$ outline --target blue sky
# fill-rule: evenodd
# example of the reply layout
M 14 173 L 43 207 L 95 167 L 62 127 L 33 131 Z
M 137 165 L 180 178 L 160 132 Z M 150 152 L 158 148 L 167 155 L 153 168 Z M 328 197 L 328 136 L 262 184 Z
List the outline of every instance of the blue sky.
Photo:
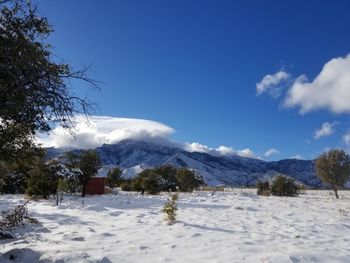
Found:
M 237 151 L 249 148 L 258 157 L 268 160 L 275 160 L 300 155 L 306 159 L 314 158 L 326 148 L 340 147 L 346 149 L 350 139 L 346 135 L 350 127 L 349 110 L 346 104 L 338 108 L 334 105 L 342 104 L 341 99 L 350 98 L 349 64 L 347 56 L 350 52 L 350 1 L 327 1 L 171 1 L 61 1 L 39 1 L 40 13 L 48 17 L 55 30 L 50 39 L 54 47 L 54 53 L 63 61 L 78 67 L 91 64 L 93 69 L 89 76 L 104 82 L 101 94 L 90 90 L 82 83 L 75 83 L 76 93 L 82 96 L 88 95 L 99 107 L 95 115 L 152 120 L 170 126 L 176 131 L 170 135 L 172 140 L 190 144 L 194 142 L 214 148 L 224 145 Z M 263 91 L 258 95 L 256 86 L 268 73 L 275 82 L 274 86 L 267 80 L 262 86 Z M 277 149 L 269 155 L 265 153 L 272 148 Z M 328 70 L 322 72 L 325 65 L 329 65 Z M 308 79 L 297 79 L 304 74 Z M 320 74 L 320 81 L 313 81 Z M 327 90 L 329 82 L 332 90 Z

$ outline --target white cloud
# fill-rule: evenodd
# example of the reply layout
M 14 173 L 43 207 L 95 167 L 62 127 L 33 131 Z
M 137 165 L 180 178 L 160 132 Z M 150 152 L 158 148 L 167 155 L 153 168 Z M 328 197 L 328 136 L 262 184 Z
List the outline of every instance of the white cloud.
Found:
M 345 134 L 343 136 L 343 141 L 348 145 L 350 145 L 350 130 Z
M 268 156 L 279 154 L 279 151 L 278 150 L 274 148 L 270 148 L 270 149 L 266 151 L 264 155 L 266 157 L 270 157 Z
M 315 110 L 322 109 L 326 109 L 336 113 L 350 113 L 350 54 L 344 57 L 335 58 L 326 63 L 320 73 L 316 76 L 314 80 L 309 81 L 305 75 L 299 76 L 289 90 L 283 104 L 288 107 L 300 107 L 300 113 L 304 113 Z
M 296 155 L 289 158 L 294 159 L 303 160 L 304 159 L 302 155 Z
M 248 148 L 241 150 L 235 150 L 231 147 L 224 146 L 222 145 L 215 149 L 205 145 L 195 142 L 193 143 L 187 143 L 183 146 L 186 151 L 193 152 L 202 152 L 210 154 L 216 156 L 228 156 L 237 155 L 243 157 L 245 157 L 256 158 L 256 154 L 251 150 Z
M 75 148 L 84 149 L 95 148 L 104 144 L 114 144 L 126 139 L 131 139 L 157 142 L 162 144 L 176 146 L 190 152 L 202 152 L 217 156 L 227 156 L 236 155 L 255 158 L 257 156 L 249 148 L 236 151 L 231 147 L 221 145 L 217 148 L 213 148 L 196 142 L 186 144 L 171 141 L 170 135 L 175 132 L 173 128 L 159 122 L 140 119 L 118 118 L 103 116 L 93 116 L 88 120 L 85 118 L 77 116 L 75 119 L 76 125 L 74 136 L 61 127 L 55 128 L 49 135 L 41 134 L 37 135 L 37 142 L 41 144 L 45 147 L 68 148 Z
M 213 150 L 213 149 L 205 145 L 199 144 L 201 143 L 194 142 L 192 143 L 187 143 L 184 145 L 184 149 L 187 151 L 192 152 L 201 152 L 208 153 Z
M 217 148 L 215 150 L 222 155 L 227 155 L 225 156 L 234 155 L 237 153 L 232 149 L 234 148 L 230 147 L 229 147 L 221 145 L 222 146 L 220 146 Z
M 43 144 L 46 147 L 59 147 L 80 148 L 84 149 L 93 148 L 100 146 L 103 144 L 113 144 L 125 139 L 137 139 L 149 141 L 149 140 L 168 141 L 169 136 L 174 132 L 174 129 L 164 124 L 158 122 L 147 120 L 137 119 L 119 118 L 100 116 L 92 116 L 87 122 L 87 118 L 77 117 L 75 118 L 76 124 L 75 133 L 74 137 L 61 127 L 57 127 L 48 135 L 38 135 L 38 142 Z
M 252 158 L 256 157 L 256 155 L 253 151 L 248 148 L 245 149 L 237 151 L 237 155 L 244 157 L 247 157 Z
M 331 123 L 327 122 L 324 122 L 320 128 L 315 131 L 314 138 L 316 140 L 321 138 L 322 137 L 326 137 L 334 133 L 334 126 L 335 126 L 339 123 L 335 122 Z
M 256 83 L 256 88 L 257 94 L 258 96 L 266 92 L 270 94 L 272 96 L 276 98 L 280 96 L 281 94 L 281 89 L 283 86 L 282 84 L 287 81 L 290 77 L 290 74 L 287 73 L 283 71 L 280 71 L 272 75 L 269 74 L 264 76 L 262 80 L 260 82 Z

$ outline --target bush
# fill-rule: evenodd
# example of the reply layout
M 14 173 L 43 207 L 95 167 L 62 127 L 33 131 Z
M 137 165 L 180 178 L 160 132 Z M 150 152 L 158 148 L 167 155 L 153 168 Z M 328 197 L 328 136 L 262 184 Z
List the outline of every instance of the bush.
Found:
M 273 180 L 271 191 L 272 195 L 279 196 L 297 196 L 298 194 L 298 187 L 292 179 L 284 177 L 285 176 L 279 175 Z
M 168 202 L 164 205 L 162 212 L 163 210 L 164 214 L 165 212 L 167 217 L 166 218 L 169 222 L 169 224 L 172 224 L 176 219 L 176 217 L 177 213 L 176 214 L 177 209 L 177 205 L 176 203 L 178 199 L 178 193 L 176 193 L 172 195 L 170 201 L 168 198 Z
M 120 186 L 122 191 L 131 191 L 133 190 L 132 183 L 130 180 L 127 180 L 123 182 L 123 184 L 122 182 Z
M 144 189 L 145 191 L 150 194 L 157 194 L 163 190 L 164 189 L 165 181 L 162 177 L 162 176 L 154 172 L 152 172 L 145 178 L 144 179 L 143 183 Z
M 268 196 L 271 194 L 270 186 L 268 181 L 263 182 L 259 181 L 257 184 L 257 189 L 258 187 L 257 194 L 257 195 Z

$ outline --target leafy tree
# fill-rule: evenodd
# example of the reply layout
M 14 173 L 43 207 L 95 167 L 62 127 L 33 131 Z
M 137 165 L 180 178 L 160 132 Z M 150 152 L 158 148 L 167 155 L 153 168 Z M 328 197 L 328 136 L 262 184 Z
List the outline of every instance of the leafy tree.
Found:
M 79 182 L 81 183 L 82 187 L 82 197 L 86 196 L 85 195 L 85 189 L 88 182 L 90 178 L 96 175 L 98 171 L 101 167 L 101 162 L 99 157 L 96 151 L 94 150 L 85 150 L 80 156 L 79 167 L 81 171 L 81 173 L 79 177 Z
M 284 177 L 285 176 L 279 175 L 275 177 L 272 184 L 271 191 L 272 195 L 281 196 L 294 196 L 298 195 L 298 187 L 292 179 Z
M 350 172 L 350 156 L 342 150 L 334 149 L 322 154 L 317 158 L 316 163 L 316 168 L 317 174 L 321 181 L 331 186 L 334 191 L 336 198 L 339 199 L 338 193 L 338 189 L 344 185 L 349 178 Z
M 177 182 L 178 188 L 179 186 L 180 191 L 184 191 L 191 192 L 196 188 L 205 183 L 203 181 L 194 171 L 183 168 L 179 168 L 176 175 Z
M 23 150 L 26 153 L 29 148 L 34 148 L 33 136 L 38 132 L 49 132 L 55 124 L 60 123 L 62 127 L 70 129 L 74 126 L 74 116 L 78 113 L 88 113 L 91 108 L 91 103 L 85 98 L 79 98 L 71 92 L 71 80 L 75 79 L 82 80 L 96 87 L 97 83 L 86 76 L 88 67 L 75 72 L 69 64 L 58 63 L 47 40 L 53 29 L 46 18 L 39 15 L 36 8 L 32 6 L 30 0 L 0 0 L 0 159 L 7 161 L 17 161 L 24 158 Z
M 123 182 L 125 181 L 124 177 L 122 176 L 122 172 L 120 168 L 116 167 L 109 171 L 107 175 L 106 182 L 107 185 L 112 188 L 116 186 L 118 186 Z
M 91 84 L 96 85 L 96 83 L 85 76 L 86 70 L 78 71 L 73 71 L 70 65 L 67 64 L 57 63 L 51 50 L 51 45 L 46 42 L 47 38 L 53 30 L 46 17 L 39 16 L 37 10 L 31 5 L 30 1 L 12 0 L 14 1 L 0 1 L 0 8 L 0 65 L 1 69 L 0 74 L 0 102 L 1 108 L 0 115 L 4 123 L 15 123 L 24 124 L 33 131 L 49 131 L 53 122 L 59 122 L 64 127 L 71 127 L 73 114 L 76 112 L 76 105 L 80 105 L 83 111 L 90 107 L 89 103 L 84 99 L 79 98 L 70 93 L 69 79 L 81 79 L 87 81 Z

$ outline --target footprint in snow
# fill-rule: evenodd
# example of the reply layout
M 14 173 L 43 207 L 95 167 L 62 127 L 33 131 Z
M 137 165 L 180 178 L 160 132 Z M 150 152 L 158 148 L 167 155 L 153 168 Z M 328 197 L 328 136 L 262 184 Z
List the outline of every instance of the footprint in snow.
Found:
M 111 233 L 106 232 L 101 234 L 103 237 L 111 237 L 116 235 Z
M 123 213 L 119 212 L 113 212 L 109 213 L 109 216 L 115 216 L 116 217 L 121 215 Z
M 85 241 L 85 238 L 83 237 L 75 237 L 70 239 L 73 241 Z

